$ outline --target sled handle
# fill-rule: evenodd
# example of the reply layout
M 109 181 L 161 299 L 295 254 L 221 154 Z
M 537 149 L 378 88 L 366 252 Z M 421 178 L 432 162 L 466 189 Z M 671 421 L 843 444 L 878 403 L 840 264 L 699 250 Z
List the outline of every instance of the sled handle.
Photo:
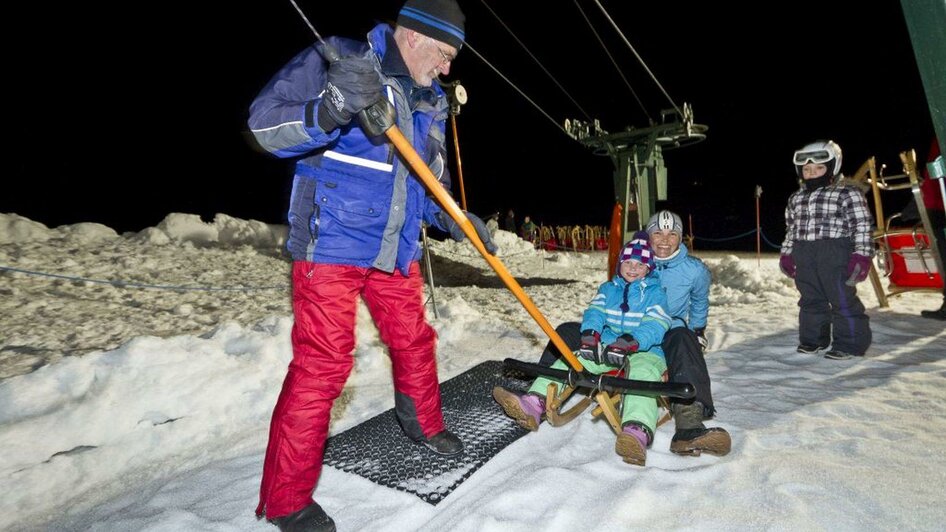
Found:
M 627 393 L 652 397 L 670 397 L 688 400 L 696 397 L 696 388 L 690 383 L 633 380 L 604 374 L 599 375 L 577 374 L 565 369 L 558 369 L 521 361 L 507 357 L 504 361 L 504 366 L 532 376 L 542 376 L 552 378 L 574 387 L 579 387 L 611 393 Z

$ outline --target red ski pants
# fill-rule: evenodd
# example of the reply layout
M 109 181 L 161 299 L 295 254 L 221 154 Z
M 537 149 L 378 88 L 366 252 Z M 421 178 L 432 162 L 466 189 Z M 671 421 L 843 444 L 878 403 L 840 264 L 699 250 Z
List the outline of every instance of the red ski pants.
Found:
M 432 436 L 444 430 L 435 356 L 436 332 L 425 320 L 423 301 L 423 282 L 418 262 L 412 263 L 407 277 L 399 271 L 388 273 L 376 269 L 296 261 L 292 267 L 294 324 L 292 334 L 293 356 L 272 416 L 268 446 L 265 457 L 257 515 L 272 518 L 288 515 L 313 503 L 312 493 L 320 476 L 332 405 L 341 392 L 354 364 L 356 303 L 359 296 L 364 300 L 391 357 L 398 418 L 408 435 L 415 439 Z

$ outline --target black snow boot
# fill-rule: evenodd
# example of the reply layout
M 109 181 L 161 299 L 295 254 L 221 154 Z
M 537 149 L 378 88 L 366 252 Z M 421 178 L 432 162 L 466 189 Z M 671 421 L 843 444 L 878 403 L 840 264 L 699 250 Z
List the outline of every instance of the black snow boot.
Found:
M 336 528 L 334 522 L 317 503 L 313 502 L 312 504 L 298 511 L 286 516 L 270 519 L 268 520 L 278 527 L 281 532 L 335 532 Z
M 925 310 L 921 311 L 921 316 L 927 318 L 939 320 L 946 321 L 946 298 L 944 298 L 944 302 L 940 309 L 936 310 Z
M 457 436 L 446 430 L 444 430 L 432 436 L 416 442 L 422 444 L 434 452 L 440 455 L 448 456 L 457 454 L 463 451 L 463 443 Z
M 671 404 L 676 430 L 671 442 L 670 449 L 674 454 L 697 456 L 704 452 L 718 456 L 723 456 L 729 453 L 731 448 L 731 438 L 727 431 L 718 427 L 707 428 L 703 424 L 703 405 L 699 402 L 694 402 L 690 404 L 678 403 Z

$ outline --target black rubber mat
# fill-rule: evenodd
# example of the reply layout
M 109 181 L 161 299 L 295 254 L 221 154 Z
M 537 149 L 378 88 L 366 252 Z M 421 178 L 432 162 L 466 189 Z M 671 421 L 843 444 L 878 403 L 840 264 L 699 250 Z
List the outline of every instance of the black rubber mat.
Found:
M 528 433 L 506 416 L 490 394 L 494 385 L 501 385 L 514 390 L 525 390 L 529 382 L 517 374 L 505 372 L 501 361 L 486 361 L 442 383 L 441 394 L 445 422 L 449 430 L 459 436 L 464 445 L 464 451 L 457 455 L 445 457 L 409 440 L 400 428 L 392 409 L 384 412 L 328 439 L 323 463 L 345 472 L 354 473 L 380 485 L 412 493 L 432 505 L 436 505 L 484 464 L 511 443 Z

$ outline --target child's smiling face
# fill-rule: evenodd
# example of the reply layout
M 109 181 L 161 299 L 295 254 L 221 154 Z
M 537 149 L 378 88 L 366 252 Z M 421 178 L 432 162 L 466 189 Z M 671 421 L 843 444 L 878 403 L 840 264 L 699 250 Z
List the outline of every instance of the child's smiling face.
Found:
M 633 282 L 646 276 L 649 272 L 648 266 L 637 260 L 633 259 L 628 259 L 621 263 L 619 271 L 620 274 L 623 279 L 628 282 Z

